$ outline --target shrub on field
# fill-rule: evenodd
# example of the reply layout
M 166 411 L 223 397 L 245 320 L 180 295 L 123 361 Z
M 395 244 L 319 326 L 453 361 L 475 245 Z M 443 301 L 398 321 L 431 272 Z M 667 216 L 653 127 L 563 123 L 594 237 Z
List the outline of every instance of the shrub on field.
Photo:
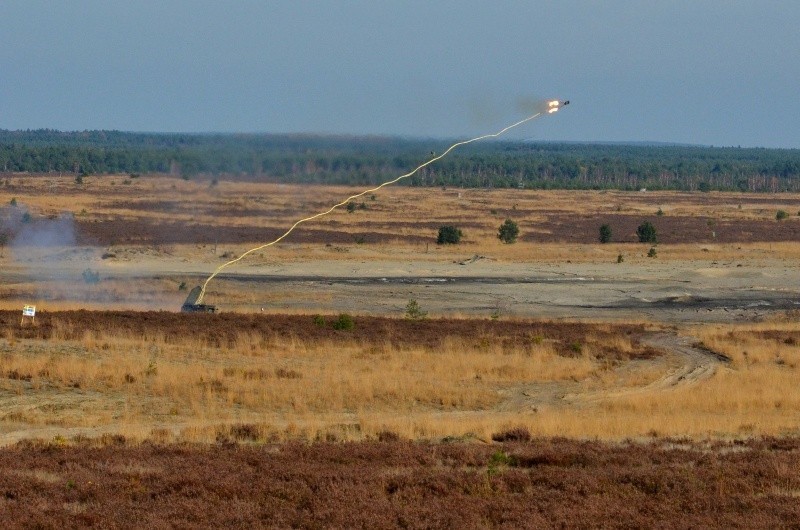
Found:
M 396 442 L 400 441 L 400 435 L 392 431 L 386 430 L 382 430 L 384 431 L 379 432 L 377 436 L 378 437 L 378 441 L 386 443 L 389 442 Z
M 449 244 L 458 244 L 463 236 L 463 232 L 458 228 L 454 226 L 450 225 L 440 226 L 438 233 L 437 242 L 438 245 Z
M 654 225 L 648 221 L 646 221 L 637 227 L 637 233 L 639 242 L 646 243 L 657 243 L 657 236 L 656 229 Z
M 259 430 L 257 426 L 253 424 L 235 424 L 231 426 L 230 431 L 231 436 L 236 440 L 245 441 L 257 441 L 260 436 Z
M 406 307 L 406 318 L 413 320 L 421 320 L 427 317 L 427 312 L 422 310 L 418 302 L 414 299 L 410 299 Z
M 610 242 L 612 237 L 612 230 L 609 224 L 602 224 L 599 229 L 599 241 L 604 244 Z
M 517 427 L 491 435 L 492 440 L 498 442 L 528 442 L 531 438 L 530 432 L 524 427 Z
M 786 211 L 781 209 L 777 211 L 776 216 L 776 220 L 780 221 L 780 220 L 788 219 L 789 215 Z
M 355 323 L 352 317 L 348 314 L 343 313 L 338 316 L 337 320 L 334 321 L 332 325 L 334 329 L 339 330 L 351 330 L 355 327 Z
M 519 228 L 516 222 L 510 219 L 506 219 L 503 224 L 499 227 L 498 232 L 498 237 L 503 243 L 510 244 L 515 242 L 519 234 Z

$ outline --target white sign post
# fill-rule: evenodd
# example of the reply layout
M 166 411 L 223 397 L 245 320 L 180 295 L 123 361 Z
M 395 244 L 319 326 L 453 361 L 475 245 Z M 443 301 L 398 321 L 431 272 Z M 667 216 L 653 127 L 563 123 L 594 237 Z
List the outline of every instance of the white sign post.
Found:
M 23 307 L 21 325 L 23 324 L 26 318 L 30 318 L 31 322 L 35 322 L 35 317 L 36 307 L 32 305 L 26 305 Z

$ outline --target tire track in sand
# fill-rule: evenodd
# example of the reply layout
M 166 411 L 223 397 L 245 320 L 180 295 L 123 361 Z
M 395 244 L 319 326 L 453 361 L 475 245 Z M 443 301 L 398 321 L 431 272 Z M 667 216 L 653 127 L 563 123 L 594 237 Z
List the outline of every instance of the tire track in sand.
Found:
M 680 336 L 669 332 L 658 332 L 645 335 L 641 338 L 642 344 L 664 352 L 664 356 L 657 358 L 652 362 L 664 365 L 665 370 L 662 376 L 645 385 L 596 390 L 587 388 L 586 381 L 561 381 L 534 383 L 517 386 L 513 390 L 502 392 L 508 397 L 497 409 L 503 411 L 535 411 L 539 406 L 554 407 L 589 404 L 603 400 L 674 389 L 698 383 L 713 376 L 719 366 L 730 363 L 730 359 L 723 355 L 695 346 L 693 338 Z M 615 370 L 618 374 L 630 369 L 630 362 Z

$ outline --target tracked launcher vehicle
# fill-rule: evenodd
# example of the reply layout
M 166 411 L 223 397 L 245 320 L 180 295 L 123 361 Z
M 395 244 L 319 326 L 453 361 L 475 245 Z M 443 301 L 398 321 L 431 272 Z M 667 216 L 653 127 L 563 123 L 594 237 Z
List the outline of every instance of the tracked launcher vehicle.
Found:
M 197 303 L 197 301 L 202 291 L 201 286 L 195 286 L 190 292 L 186 300 L 181 308 L 181 312 L 194 313 L 216 313 L 217 309 L 216 306 L 212 305 Z

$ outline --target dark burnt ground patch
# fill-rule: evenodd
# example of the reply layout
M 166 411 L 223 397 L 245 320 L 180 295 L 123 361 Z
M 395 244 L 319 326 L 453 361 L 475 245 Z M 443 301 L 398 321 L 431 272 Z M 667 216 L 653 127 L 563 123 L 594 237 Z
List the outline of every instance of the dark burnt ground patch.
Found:
M 637 243 L 636 228 L 645 221 L 650 221 L 656 227 L 659 243 L 671 244 L 688 243 L 732 243 L 800 241 L 800 220 L 792 218 L 783 221 L 718 219 L 705 216 L 644 216 L 625 214 L 602 214 L 578 215 L 559 212 L 543 212 L 544 219 L 535 221 L 517 219 L 521 230 L 520 241 L 535 243 L 568 243 L 591 244 L 597 242 L 599 226 L 609 224 L 613 232 L 612 242 Z M 149 217 L 133 218 L 110 217 L 103 219 L 75 218 L 78 245 L 147 244 L 238 244 L 271 241 L 282 235 L 289 226 L 279 228 L 259 226 L 253 222 L 258 218 L 250 218 L 246 224 L 237 225 L 173 220 L 161 221 Z M 294 243 L 329 244 L 361 243 L 370 244 L 397 242 L 420 244 L 435 242 L 437 230 L 441 225 L 452 224 L 464 230 L 468 238 L 470 230 L 482 230 L 495 228 L 491 223 L 428 221 L 415 222 L 401 221 L 358 221 L 352 224 L 333 219 L 325 222 L 325 228 L 298 227 L 285 241 Z M 263 217 L 275 222 L 274 212 Z M 415 233 L 408 234 L 409 229 L 414 229 Z
M 599 227 L 604 224 L 609 224 L 613 233 L 612 242 L 634 243 L 638 241 L 636 231 L 638 226 L 647 220 L 656 227 L 659 243 L 671 244 L 690 243 L 730 243 L 800 241 L 800 222 L 793 220 L 780 221 L 770 220 L 742 220 L 720 219 L 703 216 L 694 217 L 682 216 L 646 216 L 622 214 L 575 215 L 558 213 L 546 213 L 546 220 L 526 226 L 524 221 L 520 223 L 522 241 L 543 243 L 559 242 L 589 244 L 598 242 Z M 537 231 L 526 231 L 526 228 L 533 229 Z
M 148 245 L 194 243 L 199 244 L 240 244 L 272 241 L 285 233 L 286 229 L 262 227 L 251 225 L 234 226 L 219 224 L 195 223 L 176 221 L 160 222 L 149 218 L 133 219 L 116 218 L 98 221 L 76 219 L 78 245 L 104 245 L 137 244 Z M 313 229 L 301 227 L 291 233 L 284 241 L 291 243 L 338 244 L 358 243 L 373 244 L 399 240 L 414 244 L 430 242 L 432 238 L 419 235 L 390 234 L 374 231 L 364 231 Z
M 265 347 L 277 339 L 293 339 L 309 345 L 323 344 L 358 345 L 368 348 L 389 345 L 396 348 L 424 348 L 434 352 L 444 346 L 452 338 L 457 338 L 468 347 L 489 350 L 496 347 L 531 349 L 545 341 L 552 344 L 560 355 L 575 356 L 588 346 L 597 357 L 618 360 L 653 357 L 659 353 L 639 343 L 638 338 L 645 331 L 643 325 L 529 321 L 510 321 L 486 319 L 435 319 L 413 320 L 366 316 L 354 316 L 355 326 L 351 331 L 333 329 L 334 315 L 324 317 L 327 324 L 321 325 L 310 315 L 273 315 L 222 313 L 217 314 L 119 311 L 87 311 L 37 312 L 36 325 L 20 327 L 18 311 L 0 311 L 0 328 L 13 329 L 15 337 L 51 340 L 57 328 L 59 337 L 69 340 L 80 340 L 88 333 L 105 333 L 142 338 L 163 336 L 167 342 L 177 344 L 184 340 L 198 340 L 210 346 L 226 348 L 235 346 L 240 335 L 259 336 Z M 621 336 L 630 337 L 635 348 L 624 353 L 611 345 Z
M 194 215 L 211 215 L 217 217 L 234 217 L 238 218 L 261 217 L 281 219 L 311 215 L 306 209 L 295 206 L 278 206 L 271 204 L 259 204 L 259 200 L 250 200 L 246 206 L 228 201 L 205 201 L 199 202 L 185 199 L 165 200 L 155 200 L 142 199 L 129 201 L 114 201 L 102 203 L 103 208 L 111 210 L 124 210 L 168 215 L 176 213 Z M 308 208 L 322 208 L 322 204 L 309 206 Z
M 800 442 L 794 438 L 754 440 L 707 444 L 669 440 L 643 444 L 549 439 L 486 445 L 459 443 L 434 444 L 402 441 L 387 435 L 383 442 L 327 443 L 244 446 L 229 442 L 212 447 L 143 445 L 126 447 L 124 438 L 114 436 L 105 447 L 66 447 L 44 443 L 24 442 L 0 452 L 0 521 L 7 527 L 160 527 L 507 528 L 619 527 L 624 528 L 781 528 L 800 520 L 800 506 L 793 497 L 800 488 Z

